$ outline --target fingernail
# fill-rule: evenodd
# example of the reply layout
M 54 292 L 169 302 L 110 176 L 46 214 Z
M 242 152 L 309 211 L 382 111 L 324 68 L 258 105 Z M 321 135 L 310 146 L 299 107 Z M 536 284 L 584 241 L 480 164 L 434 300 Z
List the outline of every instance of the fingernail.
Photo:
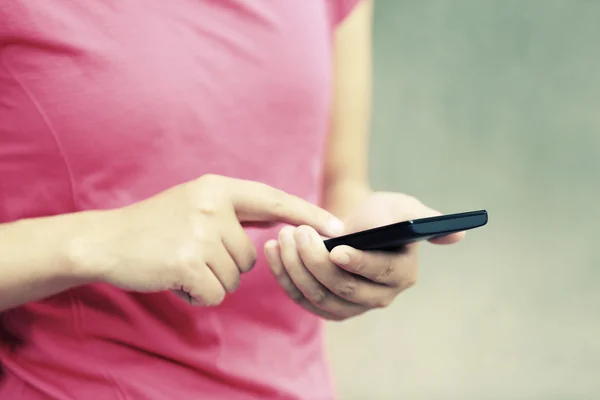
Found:
M 295 236 L 297 241 L 300 246 L 306 246 L 310 243 L 310 239 L 307 233 L 304 229 L 301 229 L 296 231 Z
M 333 252 L 332 256 L 333 260 L 336 264 L 344 266 L 350 263 L 350 257 L 347 251 L 339 250 L 337 252 Z
M 294 230 L 294 228 L 290 227 L 285 227 L 281 232 L 281 241 L 286 244 L 289 244 L 294 242 L 293 234 Z
M 344 223 L 338 219 L 333 219 L 328 223 L 328 228 L 332 237 L 338 236 L 343 234 L 344 230 Z
M 268 251 L 272 251 L 276 249 L 278 244 L 278 243 L 276 240 L 272 239 L 265 243 L 265 249 Z

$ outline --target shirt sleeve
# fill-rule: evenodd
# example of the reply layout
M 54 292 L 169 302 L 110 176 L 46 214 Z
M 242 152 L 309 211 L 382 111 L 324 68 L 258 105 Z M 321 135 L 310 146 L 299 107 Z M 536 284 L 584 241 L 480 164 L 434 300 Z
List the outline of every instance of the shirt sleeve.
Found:
M 331 17 L 332 27 L 335 28 L 346 19 L 347 15 L 348 17 L 352 11 L 362 0 L 329 0 L 330 5 L 330 13 Z

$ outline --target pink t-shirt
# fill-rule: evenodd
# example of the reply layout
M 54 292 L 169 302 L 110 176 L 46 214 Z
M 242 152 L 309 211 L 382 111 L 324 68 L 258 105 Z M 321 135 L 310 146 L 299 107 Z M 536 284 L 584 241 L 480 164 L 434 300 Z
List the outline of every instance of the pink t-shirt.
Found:
M 38 1 L 12 0 L 0 5 L 0 222 L 86 210 L 125 206 L 200 175 L 212 173 L 265 182 L 314 202 L 319 201 L 330 101 L 332 31 L 358 0 L 206 0 Z M 3 374 L 0 383 L 0 399 L 110 400 L 119 399 L 183 400 L 190 399 L 332 399 L 334 394 L 324 353 L 321 320 L 299 308 L 280 290 L 262 258 L 253 271 L 243 277 L 240 289 L 217 308 L 194 308 L 169 293 L 135 294 L 104 285 L 85 286 L 1 314 L 2 339 L 0 352 Z M 269 230 L 248 229 L 260 254 L 265 240 L 275 237 L 277 228 Z

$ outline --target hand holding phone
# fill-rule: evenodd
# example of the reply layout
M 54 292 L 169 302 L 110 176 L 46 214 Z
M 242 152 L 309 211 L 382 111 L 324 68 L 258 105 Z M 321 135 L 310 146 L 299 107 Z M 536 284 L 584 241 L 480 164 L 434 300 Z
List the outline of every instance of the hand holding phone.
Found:
M 486 225 L 488 221 L 488 215 L 486 210 L 473 211 L 405 221 L 358 232 L 330 239 L 324 241 L 326 247 L 329 252 L 336 246 L 347 245 L 359 250 L 382 251 L 397 251 L 407 244 L 418 241 L 430 239 L 476 228 Z

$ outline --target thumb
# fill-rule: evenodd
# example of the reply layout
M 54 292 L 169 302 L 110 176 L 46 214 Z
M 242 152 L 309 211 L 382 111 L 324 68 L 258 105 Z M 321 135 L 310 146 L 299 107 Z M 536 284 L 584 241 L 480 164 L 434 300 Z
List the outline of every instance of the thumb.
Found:
M 232 196 L 232 202 L 237 216 L 240 222 L 264 222 L 285 223 L 297 226 L 302 225 L 309 225 L 323 235 L 333 237 L 341 235 L 344 229 L 343 223 L 329 212 L 305 200 L 265 184 L 251 181 L 237 181 Z

